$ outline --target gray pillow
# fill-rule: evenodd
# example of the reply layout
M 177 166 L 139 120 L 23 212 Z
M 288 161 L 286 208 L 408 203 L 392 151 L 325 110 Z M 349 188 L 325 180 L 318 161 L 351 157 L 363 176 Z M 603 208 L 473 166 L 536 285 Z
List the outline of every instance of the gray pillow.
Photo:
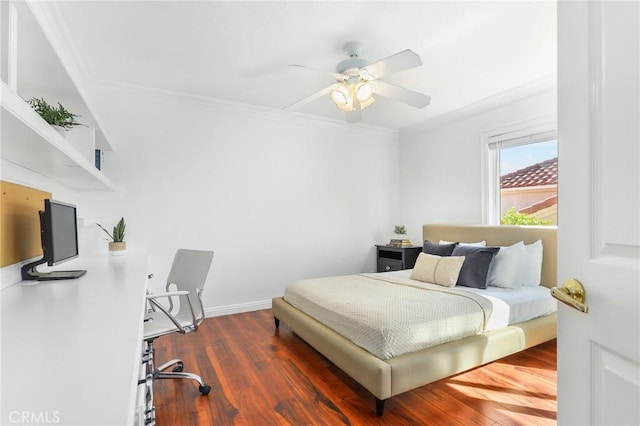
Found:
M 452 256 L 465 256 L 465 260 L 463 264 L 462 268 L 458 277 L 457 285 L 483 289 L 487 289 L 487 279 L 488 271 L 495 254 L 499 251 L 499 247 L 485 247 L 463 246 L 456 246 L 452 252 Z
M 423 247 L 423 253 L 440 256 L 451 256 L 453 251 L 458 243 L 442 244 L 437 244 L 425 239 Z

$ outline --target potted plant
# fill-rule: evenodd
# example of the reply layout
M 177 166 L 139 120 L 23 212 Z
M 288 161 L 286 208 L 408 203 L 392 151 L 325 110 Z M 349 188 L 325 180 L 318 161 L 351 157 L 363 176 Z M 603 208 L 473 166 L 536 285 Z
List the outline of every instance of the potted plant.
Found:
M 395 234 L 399 237 L 397 238 L 404 237 L 405 237 L 407 232 L 405 226 L 403 225 L 394 225 L 394 234 Z
M 389 245 L 401 247 L 411 245 L 410 241 L 406 235 L 407 231 L 404 225 L 394 225 L 394 231 L 395 237 L 391 239 Z
M 110 254 L 115 255 L 121 255 L 125 253 L 126 247 L 126 243 L 124 240 L 126 226 L 123 216 L 118 223 L 113 227 L 113 232 L 109 233 L 104 227 L 99 224 L 96 224 L 113 240 L 109 244 L 109 248 Z
M 75 126 L 84 125 L 75 121 L 79 116 L 70 112 L 58 102 L 58 108 L 49 104 L 42 98 L 38 98 L 34 97 L 28 101 L 31 106 L 45 121 L 56 129 L 60 133 L 64 135 L 63 131 L 67 131 Z

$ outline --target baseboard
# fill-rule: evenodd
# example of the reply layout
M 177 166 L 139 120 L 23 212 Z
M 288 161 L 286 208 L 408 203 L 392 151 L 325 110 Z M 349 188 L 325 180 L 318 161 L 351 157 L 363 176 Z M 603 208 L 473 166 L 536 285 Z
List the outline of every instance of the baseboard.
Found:
M 28 263 L 38 260 L 41 256 L 37 256 L 32 258 L 10 265 L 4 267 L 0 269 L 0 289 L 6 288 L 21 281 L 22 280 L 21 271 L 22 266 Z M 41 269 L 46 270 L 46 264 L 42 266 L 41 265 Z
M 22 263 L 18 263 L 3 267 L 0 271 L 0 289 L 3 289 L 21 281 L 21 271 Z
M 267 309 L 271 309 L 271 299 L 267 300 L 257 301 L 239 304 L 208 308 L 205 308 L 205 317 L 214 317 L 253 311 Z

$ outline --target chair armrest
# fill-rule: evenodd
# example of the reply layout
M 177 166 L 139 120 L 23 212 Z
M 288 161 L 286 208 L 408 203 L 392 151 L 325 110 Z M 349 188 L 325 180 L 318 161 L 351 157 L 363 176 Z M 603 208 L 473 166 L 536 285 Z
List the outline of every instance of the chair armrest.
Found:
M 169 318 L 178 329 L 181 334 L 185 334 L 187 331 L 178 321 L 175 317 L 166 307 L 156 301 L 157 298 L 168 297 L 170 301 L 172 296 L 187 296 L 186 298 L 191 312 L 194 319 L 193 325 L 196 326 L 195 321 L 195 317 L 193 312 L 193 308 L 189 296 L 190 292 L 182 290 L 180 291 L 176 291 L 163 293 L 153 294 L 147 294 L 146 298 L 149 302 L 153 308 L 157 308 L 159 310 Z
M 163 297 L 169 297 L 187 295 L 191 292 L 188 291 L 182 290 L 181 291 L 177 291 L 162 293 L 155 293 L 147 294 L 146 296 L 147 300 Z
M 198 323 L 191 299 L 191 292 L 184 290 L 178 290 L 164 293 L 155 293 L 147 294 L 146 297 L 152 308 L 156 308 L 160 310 L 171 319 L 172 322 L 179 328 L 181 333 L 183 334 L 187 332 L 177 321 L 171 312 L 173 309 L 172 296 L 185 296 L 188 303 L 190 314 L 191 312 L 193 331 L 196 331 L 198 327 Z M 169 301 L 169 310 L 155 300 L 156 298 L 167 297 Z M 204 316 L 204 309 L 200 295 L 202 291 L 196 291 L 196 296 L 200 305 L 201 311 Z

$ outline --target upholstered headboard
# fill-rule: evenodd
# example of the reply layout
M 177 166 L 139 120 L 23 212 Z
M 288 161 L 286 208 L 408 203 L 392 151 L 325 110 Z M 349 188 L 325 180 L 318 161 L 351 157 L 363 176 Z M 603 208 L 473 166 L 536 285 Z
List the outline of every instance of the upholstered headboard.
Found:
M 503 226 L 424 224 L 423 229 L 423 240 L 429 240 L 436 243 L 441 240 L 467 242 L 473 242 L 485 240 L 489 246 L 508 246 L 523 240 L 526 245 L 541 239 L 543 246 L 543 258 L 541 280 L 543 286 L 552 287 L 557 285 L 557 229 L 553 227 L 523 226 Z

